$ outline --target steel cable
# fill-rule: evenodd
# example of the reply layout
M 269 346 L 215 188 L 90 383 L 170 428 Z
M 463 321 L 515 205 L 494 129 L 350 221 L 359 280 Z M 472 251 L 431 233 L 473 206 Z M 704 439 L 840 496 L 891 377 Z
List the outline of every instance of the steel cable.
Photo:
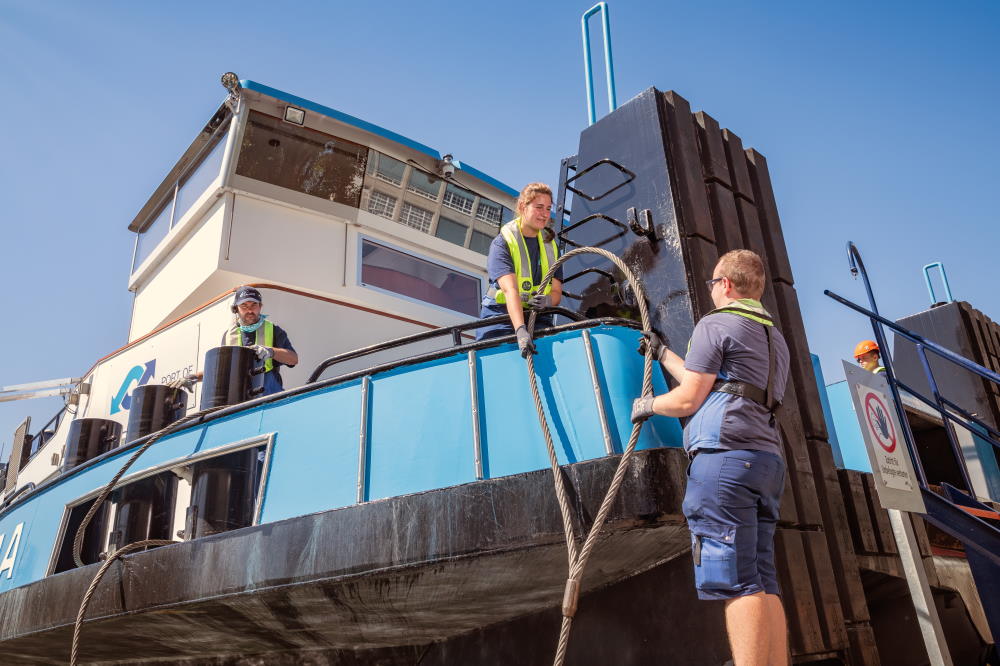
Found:
M 533 354 L 527 354 L 529 382 L 547 449 L 554 480 L 556 494 L 562 516 L 567 548 L 569 567 L 562 606 L 563 618 L 555 657 L 553 662 L 554 666 L 561 666 L 565 660 L 572 620 L 575 614 L 583 572 L 590 555 L 619 490 L 642 427 L 642 422 L 634 424 L 628 444 L 623 453 L 602 503 L 581 549 L 577 550 L 571 511 L 568 496 L 537 385 Z M 581 247 L 561 256 L 549 269 L 538 289 L 541 294 L 553 277 L 557 268 L 569 258 L 581 254 L 596 254 L 609 260 L 619 268 L 633 287 L 639 307 L 643 331 L 650 332 L 651 327 L 644 289 L 633 273 L 620 258 L 605 250 L 591 247 Z M 652 395 L 653 345 L 648 345 L 644 360 L 642 396 Z M 527 327 L 529 335 L 533 334 L 537 311 L 531 311 Z
M 137 459 L 158 440 L 198 420 L 208 414 L 227 407 L 227 405 L 220 405 L 199 411 L 184 417 L 150 435 L 147 441 L 143 443 L 107 484 L 89 509 L 76 533 L 73 545 L 73 556 L 76 566 L 80 567 L 84 566 L 81 555 L 83 541 L 87 527 L 99 508 L 115 488 L 116 484 Z M 70 666 L 76 666 L 78 657 L 80 635 L 85 612 L 98 585 L 108 569 L 115 560 L 131 551 L 147 547 L 168 545 L 181 542 L 170 540 L 153 539 L 134 542 L 118 549 L 102 564 L 84 595 L 75 621 L 71 653 Z

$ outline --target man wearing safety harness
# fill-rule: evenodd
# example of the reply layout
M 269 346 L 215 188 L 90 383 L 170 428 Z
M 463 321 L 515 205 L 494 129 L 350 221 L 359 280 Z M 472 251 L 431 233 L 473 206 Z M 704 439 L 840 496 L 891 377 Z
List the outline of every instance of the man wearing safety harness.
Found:
M 293 368 L 298 362 L 298 357 L 285 331 L 261 314 L 262 300 L 260 292 L 252 286 L 243 286 L 236 289 L 231 310 L 236 316 L 233 326 L 223 335 L 222 344 L 232 346 L 249 346 L 259 359 L 264 361 L 263 395 L 269 395 L 284 390 L 279 368 L 282 364 Z
M 486 339 L 516 333 L 518 346 L 523 357 L 534 351 L 534 345 L 525 325 L 525 309 L 557 306 L 561 299 L 562 266 L 558 268 L 549 285 L 539 294 L 538 286 L 558 256 L 554 235 L 548 225 L 551 216 L 552 200 L 551 189 L 545 184 L 535 182 L 526 186 L 520 194 L 517 203 L 518 218 L 504 224 L 499 235 L 493 241 L 488 254 L 487 265 L 491 286 L 482 302 L 480 317 L 484 318 L 508 313 L 511 322 L 484 327 L 477 330 L 477 339 Z M 551 315 L 541 315 L 536 318 L 536 327 L 551 326 Z
M 787 628 L 775 569 L 773 543 L 786 470 L 775 415 L 785 390 L 790 359 L 786 343 L 759 301 L 765 287 L 764 265 L 759 256 L 748 250 L 733 250 L 720 258 L 708 283 L 715 309 L 696 323 L 686 358 L 674 354 L 651 332 L 643 343 L 654 345 L 654 354 L 680 385 L 665 394 L 635 399 L 631 420 L 636 423 L 654 415 L 690 418 L 684 427 L 684 446 L 691 460 L 683 508 L 691 533 L 696 586 L 700 599 L 725 601 L 725 617 L 735 666 L 746 664 L 787 664 Z

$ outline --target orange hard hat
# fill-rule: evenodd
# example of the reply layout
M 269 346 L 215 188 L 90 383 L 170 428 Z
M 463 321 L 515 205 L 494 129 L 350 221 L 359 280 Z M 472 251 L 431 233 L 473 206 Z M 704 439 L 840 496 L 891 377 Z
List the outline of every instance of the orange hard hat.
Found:
M 873 351 L 879 352 L 879 348 L 876 342 L 871 340 L 863 340 L 856 345 L 853 356 L 857 358 L 866 353 Z

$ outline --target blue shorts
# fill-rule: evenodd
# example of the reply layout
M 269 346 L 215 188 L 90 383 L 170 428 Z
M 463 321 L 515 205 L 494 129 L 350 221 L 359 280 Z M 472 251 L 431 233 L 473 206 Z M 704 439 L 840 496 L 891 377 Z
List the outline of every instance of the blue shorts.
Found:
M 785 474 L 785 461 L 775 454 L 752 450 L 700 449 L 688 468 L 687 488 L 682 508 L 691 533 L 696 585 L 699 598 L 707 600 L 729 599 L 761 592 L 780 594 L 775 566 L 773 544 Z

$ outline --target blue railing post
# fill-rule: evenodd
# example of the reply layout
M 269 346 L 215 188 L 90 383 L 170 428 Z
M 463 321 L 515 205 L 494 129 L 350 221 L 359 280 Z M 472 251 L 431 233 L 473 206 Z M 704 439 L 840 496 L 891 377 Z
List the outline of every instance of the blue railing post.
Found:
M 593 87 L 593 73 L 590 42 L 589 18 L 600 10 L 602 19 L 609 113 L 616 109 L 617 105 L 611 44 L 609 10 L 606 2 L 599 2 L 583 14 L 581 18 L 584 54 L 585 74 L 589 124 L 592 125 L 596 120 L 595 97 Z
M 947 302 L 953 302 L 954 300 L 943 264 L 940 262 L 934 262 L 928 264 L 923 267 L 925 282 L 929 293 L 932 307 L 937 302 L 930 276 L 930 270 L 935 267 L 938 268 L 947 299 Z

